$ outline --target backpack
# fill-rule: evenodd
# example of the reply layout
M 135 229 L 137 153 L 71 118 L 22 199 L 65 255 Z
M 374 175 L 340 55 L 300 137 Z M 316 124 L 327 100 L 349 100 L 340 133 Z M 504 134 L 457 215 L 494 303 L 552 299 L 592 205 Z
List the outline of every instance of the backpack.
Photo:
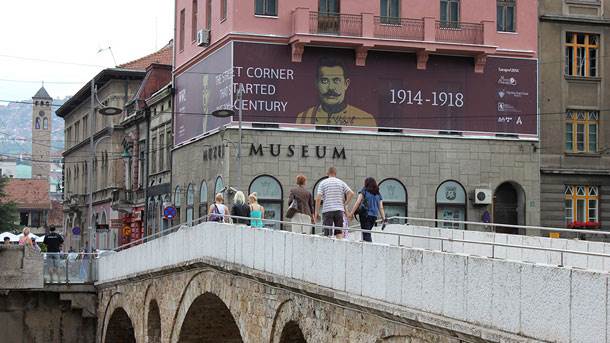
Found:
M 221 214 L 216 204 L 214 204 L 213 207 L 212 213 L 209 218 L 209 221 L 218 222 L 222 222 L 224 218 Z

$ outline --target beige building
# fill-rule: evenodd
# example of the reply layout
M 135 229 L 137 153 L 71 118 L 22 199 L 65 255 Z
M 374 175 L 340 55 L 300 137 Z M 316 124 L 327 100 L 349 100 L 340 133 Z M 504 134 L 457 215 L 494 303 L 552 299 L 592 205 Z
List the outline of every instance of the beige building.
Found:
M 64 201 L 64 217 L 68 246 L 78 249 L 90 244 L 90 233 L 87 229 L 89 215 L 98 232 L 95 246 L 101 249 L 114 248 L 119 242 L 119 231 L 123 227 L 117 210 L 113 209 L 113 203 L 125 197 L 125 169 L 122 157 L 124 133 L 121 124 L 125 116 L 125 112 L 117 116 L 104 116 L 96 112 L 92 122 L 91 87 L 89 81 L 78 92 L 56 111 L 57 115 L 63 118 L 65 122 L 64 176 L 65 180 Z M 109 106 L 123 109 L 127 101 L 133 98 L 145 74 L 145 70 L 137 70 L 110 68 L 102 71 L 94 77 L 93 82 L 97 90 L 97 98 L 94 102 L 96 107 Z M 93 213 L 89 213 L 88 167 L 91 154 L 89 137 L 94 132 L 95 147 L 92 173 Z
M 540 0 L 539 5 L 540 24 L 539 29 L 540 78 L 539 94 L 541 134 L 541 223 L 546 226 L 586 228 L 610 230 L 610 158 L 608 151 L 610 140 L 610 127 L 607 122 L 610 106 L 610 99 L 607 95 L 610 88 L 610 64 L 605 50 L 610 44 L 610 15 L 607 10 L 610 6 L 610 0 Z
M 169 227 L 169 221 L 164 218 L 163 211 L 166 205 L 171 204 L 171 152 L 173 139 L 172 132 L 172 91 L 171 84 L 167 84 L 148 98 L 146 102 L 148 108 L 149 124 L 149 137 L 148 156 L 150 156 L 148 163 L 147 208 L 147 235 L 153 234 Z

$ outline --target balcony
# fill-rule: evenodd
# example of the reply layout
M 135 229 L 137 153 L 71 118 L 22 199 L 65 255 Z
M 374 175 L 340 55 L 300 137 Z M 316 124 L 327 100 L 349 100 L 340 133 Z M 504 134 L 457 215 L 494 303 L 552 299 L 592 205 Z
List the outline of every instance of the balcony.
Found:
M 478 24 L 457 22 L 448 22 L 436 21 L 435 26 L 435 40 L 439 42 L 443 42 L 463 44 L 475 44 L 482 45 L 484 42 L 484 29 L 482 24 Z
M 412 52 L 418 53 L 418 69 L 425 69 L 429 53 L 451 54 L 475 57 L 475 72 L 483 72 L 486 56 L 496 53 L 497 47 L 494 43 L 496 29 L 494 21 L 483 21 L 479 23 L 451 22 L 438 21 L 434 18 L 428 17 L 419 19 L 375 16 L 369 13 L 353 14 L 313 12 L 306 8 L 297 8 L 292 13 L 292 34 L 289 41 L 292 46 L 292 62 L 300 62 L 305 46 L 311 45 L 351 47 L 356 49 L 356 65 L 366 65 L 366 57 L 369 49 L 379 49 Z
M 374 37 L 386 39 L 405 40 L 409 40 L 424 41 L 424 19 L 418 19 L 397 18 L 389 17 L 375 17 L 374 26 Z
M 343 14 L 335 13 L 310 12 L 309 29 L 309 33 L 316 34 L 338 36 L 343 36 L 362 37 L 362 16 L 360 15 Z

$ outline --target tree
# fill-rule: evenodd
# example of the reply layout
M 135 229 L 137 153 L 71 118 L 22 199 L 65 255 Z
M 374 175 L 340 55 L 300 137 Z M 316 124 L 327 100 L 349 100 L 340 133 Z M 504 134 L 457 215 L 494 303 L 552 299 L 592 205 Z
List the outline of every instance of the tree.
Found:
M 6 177 L 0 176 L 0 232 L 11 231 L 15 230 L 19 227 L 15 223 L 18 219 L 18 212 L 16 204 L 13 202 L 8 200 L 7 194 L 4 189 L 7 184 L 9 179 Z

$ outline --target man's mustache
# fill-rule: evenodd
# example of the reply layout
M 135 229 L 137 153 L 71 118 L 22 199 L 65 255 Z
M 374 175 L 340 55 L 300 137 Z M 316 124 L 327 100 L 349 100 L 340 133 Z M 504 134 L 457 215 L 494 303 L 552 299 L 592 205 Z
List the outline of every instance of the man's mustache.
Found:
M 341 94 L 332 90 L 330 90 L 324 93 L 323 94 L 324 97 L 332 97 L 330 96 L 337 97 L 341 95 Z

